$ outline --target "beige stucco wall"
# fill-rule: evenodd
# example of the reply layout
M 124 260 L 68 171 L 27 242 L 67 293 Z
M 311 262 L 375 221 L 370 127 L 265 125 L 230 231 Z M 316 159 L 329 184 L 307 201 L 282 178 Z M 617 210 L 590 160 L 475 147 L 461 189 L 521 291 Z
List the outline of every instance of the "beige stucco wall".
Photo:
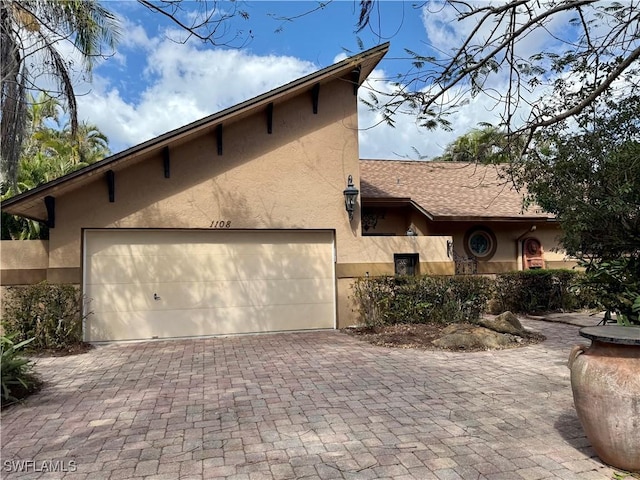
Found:
M 343 262 L 338 264 L 336 270 L 338 281 L 338 326 L 342 328 L 355 323 L 356 315 L 352 297 L 352 286 L 357 278 L 367 276 L 394 275 L 394 254 L 413 253 L 419 253 L 418 274 L 449 275 L 454 274 L 454 263 L 447 255 L 447 242 L 452 238 L 447 236 L 430 237 L 422 236 L 368 236 L 362 238 L 356 243 L 337 249 L 343 256 Z
M 49 270 L 80 276 L 82 228 L 159 228 L 208 229 L 220 222 L 232 229 L 329 229 L 335 231 L 338 265 L 349 261 L 361 238 L 359 212 L 350 223 L 344 208 L 344 191 L 348 175 L 353 175 L 354 184 L 359 188 L 359 160 L 357 130 L 357 98 L 350 83 L 341 81 L 321 85 L 318 114 L 313 114 L 311 95 L 303 95 L 274 105 L 272 134 L 268 134 L 265 111 L 260 111 L 237 122 L 223 125 L 223 154 L 218 156 L 215 127 L 210 133 L 190 142 L 172 146 L 170 152 L 170 178 L 165 178 L 161 153 L 139 159 L 125 170 L 115 169 L 115 203 L 109 203 L 107 182 L 101 174 L 93 182 L 73 192 L 56 198 L 56 227 L 50 230 Z M 339 326 L 350 320 L 341 318 Z M 338 299 L 345 297 L 339 292 Z
M 525 240 L 530 237 L 537 238 L 542 243 L 545 261 L 547 263 L 555 264 L 564 263 L 573 265 L 575 262 L 565 254 L 564 250 L 560 247 L 558 239 L 561 232 L 558 228 L 549 227 L 545 228 L 541 227 L 532 232 L 521 239 Z
M 56 199 L 56 228 L 50 232 L 50 267 L 80 266 L 81 228 L 211 228 L 212 223 L 223 221 L 233 229 L 335 229 L 338 242 L 345 245 L 354 240 L 359 230 L 359 216 L 350 224 L 344 208 L 343 192 L 349 173 L 359 185 L 356 102 L 352 86 L 340 81 L 321 87 L 318 115 L 312 113 L 310 97 L 302 96 L 283 104 L 275 104 L 273 134 L 267 134 L 265 114 L 261 111 L 239 123 L 224 126 L 223 156 L 217 154 L 215 131 L 190 143 L 171 148 L 171 179 L 164 178 L 161 155 L 151 157 L 115 174 L 115 202 L 109 204 L 106 181 L 102 177 L 95 180 L 91 185 Z
M 47 278 L 48 258 L 48 241 L 40 240 L 8 240 L 0 242 L 0 285 L 23 285 L 36 283 Z
M 368 235 L 403 235 L 406 233 L 410 217 L 410 213 L 408 209 L 404 207 L 386 207 L 379 209 L 370 209 L 379 213 L 376 226 L 371 228 L 365 233 Z
M 32 248 L 41 268 L 34 268 L 51 281 L 81 283 L 82 251 L 82 230 L 86 228 L 143 228 L 212 229 L 219 223 L 233 230 L 270 229 L 326 229 L 335 231 L 338 327 L 352 323 L 353 317 L 349 301 L 350 288 L 353 278 L 366 275 L 393 274 L 393 253 L 420 253 L 419 274 L 452 274 L 454 270 L 452 259 L 448 258 L 446 245 L 450 232 L 447 228 L 435 229 L 410 212 L 403 212 L 403 221 L 413 221 L 420 232 L 436 236 L 362 237 L 358 210 L 350 223 L 344 208 L 343 192 L 348 174 L 353 176 L 355 185 L 359 188 L 359 161 L 357 131 L 357 106 L 352 84 L 340 80 L 321 85 L 318 115 L 312 113 L 311 95 L 302 95 L 274 105 L 273 133 L 268 135 L 265 111 L 258 111 L 239 122 L 225 124 L 223 128 L 223 154 L 218 156 L 215 127 L 196 139 L 170 146 L 171 176 L 165 179 L 161 152 L 137 158 L 126 167 L 115 167 L 115 202 L 109 203 L 107 183 L 103 175 L 96 175 L 92 182 L 75 191 L 56 197 L 56 227 L 51 229 L 48 250 L 44 243 Z M 515 238 L 523 232 L 516 229 L 509 232 L 497 232 L 499 246 L 492 262 L 514 262 L 516 252 Z M 465 227 L 457 224 L 453 237 L 461 252 Z
M 446 236 L 436 237 L 412 236 L 368 236 L 360 238 L 358 242 L 353 242 L 343 245 L 338 245 L 339 259 L 337 267 L 337 276 L 340 278 L 383 275 L 394 275 L 394 254 L 419 254 L 419 274 L 453 274 L 453 260 L 447 257 L 447 242 L 451 238 Z
M 475 227 L 482 226 L 490 228 L 497 240 L 497 245 L 495 253 L 489 261 L 478 261 L 478 273 L 498 273 L 521 269 L 522 263 L 522 251 L 517 245 L 527 238 L 534 237 L 541 241 L 543 246 L 546 268 L 572 268 L 576 262 L 566 257 L 559 245 L 558 239 L 560 232 L 559 227 L 556 223 L 542 222 L 490 222 L 484 223 L 462 222 L 435 222 L 429 225 L 429 231 L 434 234 L 452 233 L 455 251 L 460 255 L 467 255 L 464 245 L 465 233 Z M 534 232 L 529 231 L 534 224 L 536 228 Z
M 494 254 L 488 261 L 478 261 L 478 273 L 497 273 L 522 269 L 522 251 L 517 244 L 530 237 L 534 237 L 541 241 L 544 251 L 545 264 L 547 268 L 573 268 L 576 264 L 575 260 L 567 258 L 560 246 L 558 239 L 560 232 L 558 224 L 547 222 L 516 221 L 486 222 L 452 221 L 430 221 L 421 213 L 408 208 L 384 208 L 385 218 L 379 221 L 380 226 L 367 232 L 370 235 L 386 233 L 392 233 L 396 235 L 404 235 L 409 225 L 420 235 L 452 235 L 456 253 L 461 256 L 467 256 L 464 244 L 465 235 L 471 229 L 477 227 L 488 227 L 494 234 L 498 244 Z M 529 231 L 534 224 L 536 228 L 534 232 Z
M 364 233 L 371 236 L 382 235 L 393 235 L 404 236 L 410 226 L 418 235 L 424 236 L 429 234 L 425 216 L 414 208 L 406 206 L 400 207 L 387 207 L 369 208 L 368 210 L 380 213 L 376 226 Z

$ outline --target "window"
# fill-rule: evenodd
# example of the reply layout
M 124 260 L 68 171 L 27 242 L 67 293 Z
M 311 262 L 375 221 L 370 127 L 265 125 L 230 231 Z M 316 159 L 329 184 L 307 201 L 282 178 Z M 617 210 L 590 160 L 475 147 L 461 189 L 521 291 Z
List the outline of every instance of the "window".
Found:
M 490 229 L 482 227 L 477 227 L 467 232 L 465 236 L 465 249 L 469 255 L 475 257 L 480 260 L 489 260 L 495 253 L 497 244 L 495 236 Z
M 418 264 L 419 254 L 394 254 L 394 259 L 395 275 L 406 275 L 413 276 L 417 274 L 417 268 Z

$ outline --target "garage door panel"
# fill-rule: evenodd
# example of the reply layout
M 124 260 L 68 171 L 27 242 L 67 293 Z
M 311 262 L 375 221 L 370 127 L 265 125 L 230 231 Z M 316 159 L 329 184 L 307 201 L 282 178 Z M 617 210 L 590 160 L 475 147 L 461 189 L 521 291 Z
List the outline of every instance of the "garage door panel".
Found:
M 167 283 L 129 284 L 129 288 L 122 288 L 126 284 L 93 285 L 90 298 L 91 304 L 100 305 L 100 312 L 120 312 L 178 310 L 196 309 L 206 307 L 213 309 L 250 306 L 263 307 L 271 305 L 292 305 L 301 306 L 318 303 L 333 303 L 333 290 L 329 281 L 314 279 L 299 279 L 293 280 L 281 279 L 277 280 L 212 282 L 206 284 L 185 282 Z
M 295 256 L 282 258 L 282 270 L 287 278 L 293 279 L 300 278 L 333 278 L 333 265 L 326 262 L 326 255 L 322 256 L 315 255 L 312 257 L 305 257 L 300 254 Z
M 283 254 L 277 255 L 272 253 L 263 256 L 253 255 L 220 255 L 216 254 L 184 255 L 166 255 L 166 253 L 145 256 L 139 255 L 103 255 L 94 257 L 88 260 L 87 267 L 92 273 L 89 284 L 131 283 L 129 278 L 134 278 L 141 283 L 148 283 L 160 278 L 168 282 L 175 282 L 188 278 L 200 281 L 226 279 L 234 280 L 257 279 L 275 279 L 283 277 L 291 279 L 303 278 L 332 277 L 334 266 L 326 261 L 327 255 L 326 249 L 323 256 L 317 254 L 305 256 L 298 251 L 289 256 Z
M 152 283 L 161 277 L 164 282 L 180 282 L 187 278 L 196 282 L 216 280 L 264 280 L 284 278 L 290 279 L 329 278 L 333 276 L 333 267 L 322 258 L 297 255 L 291 258 L 267 258 L 252 255 L 232 258 L 228 256 L 216 255 L 201 255 L 189 257 L 158 255 L 153 257 L 141 256 L 107 256 L 95 257 L 88 261 L 87 267 L 92 273 L 92 278 L 88 280 L 88 284 Z
M 117 238 L 107 230 L 102 231 L 89 231 L 91 238 L 91 243 L 86 245 L 86 250 L 89 256 L 128 255 L 154 255 L 158 250 L 158 245 L 167 255 L 196 255 L 200 253 L 214 253 L 224 255 L 229 255 L 237 253 L 244 255 L 248 254 L 263 255 L 269 251 L 277 251 L 281 253 L 289 253 L 293 249 L 309 252 L 319 252 L 324 250 L 328 245 L 332 245 L 332 240 L 328 240 L 328 232 L 269 232 L 270 244 L 255 242 L 265 234 L 261 231 L 249 232 L 225 231 L 188 231 L 189 238 L 185 238 L 185 231 L 117 230 Z M 291 236 L 299 233 L 303 234 L 298 240 Z M 153 238 L 153 243 L 149 243 L 149 238 Z M 244 238 L 238 237 L 245 234 Z
M 308 318 L 317 319 L 333 315 L 333 306 L 325 304 L 310 305 L 303 313 L 298 307 L 291 305 L 218 309 L 214 311 L 207 309 L 194 309 L 189 311 L 188 317 L 183 316 L 183 310 L 168 310 L 155 312 L 151 321 L 144 312 L 133 312 L 125 316 L 118 312 L 103 313 L 100 323 L 90 325 L 93 336 L 91 341 L 125 340 L 215 335 L 246 333 L 262 333 L 274 331 L 285 331 L 327 328 L 324 322 L 315 320 L 310 322 Z
M 291 305 L 300 306 L 318 303 L 332 303 L 333 299 L 333 290 L 330 286 L 329 281 L 316 279 L 298 279 L 292 280 L 283 279 L 277 280 L 243 282 L 242 289 L 248 293 L 246 305 L 265 307 L 272 305 Z M 235 299 L 239 296 L 235 294 Z M 227 290 L 221 289 L 226 292 Z
M 227 307 L 241 306 L 250 302 L 250 284 L 246 282 L 218 282 L 206 284 L 183 282 L 184 283 L 142 284 L 132 285 L 126 294 L 122 294 L 122 285 L 100 285 L 93 289 L 92 300 L 103 305 L 102 312 L 120 311 L 118 312 L 179 310 L 206 308 L 213 309 Z M 245 300 L 239 302 L 238 297 Z M 158 298 L 153 297 L 155 293 Z
M 150 283 L 161 279 L 166 282 L 177 282 L 187 279 L 198 282 L 213 279 L 222 279 L 241 280 L 238 270 L 229 260 L 229 256 L 215 255 L 201 255 L 189 257 L 160 255 L 152 256 L 139 256 L 105 256 L 91 259 L 87 266 L 92 273 L 92 277 L 88 280 L 88 284 Z
M 85 240 L 85 294 L 93 299 L 89 309 L 95 313 L 88 319 L 86 337 L 88 341 L 135 339 L 274 331 L 311 328 L 333 328 L 335 324 L 335 277 L 333 259 L 333 236 L 332 232 L 196 231 L 163 231 L 143 230 L 133 231 L 104 230 L 88 231 Z
M 126 288 L 126 284 L 108 285 L 96 285 L 92 290 L 91 300 L 93 304 L 101 305 L 100 312 L 137 312 L 171 310 L 182 310 L 208 307 L 212 305 L 221 305 L 223 300 L 222 296 L 218 294 L 216 288 L 209 285 L 186 283 L 151 283 L 139 284 L 131 284 Z M 125 286 L 126 291 L 122 292 Z
M 282 272 L 280 258 L 270 252 L 262 256 L 253 254 L 247 255 L 236 255 L 226 260 L 233 271 L 233 277 L 238 280 L 269 279 L 281 278 Z

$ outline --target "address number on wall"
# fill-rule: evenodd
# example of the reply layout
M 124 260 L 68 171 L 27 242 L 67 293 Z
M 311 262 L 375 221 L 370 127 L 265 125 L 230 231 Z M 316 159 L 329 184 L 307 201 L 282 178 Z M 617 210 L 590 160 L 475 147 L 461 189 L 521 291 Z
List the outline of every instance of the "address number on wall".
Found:
M 231 226 L 231 221 L 229 220 L 219 220 L 215 221 L 215 220 L 211 222 L 210 228 L 216 228 L 221 229 L 230 228 Z

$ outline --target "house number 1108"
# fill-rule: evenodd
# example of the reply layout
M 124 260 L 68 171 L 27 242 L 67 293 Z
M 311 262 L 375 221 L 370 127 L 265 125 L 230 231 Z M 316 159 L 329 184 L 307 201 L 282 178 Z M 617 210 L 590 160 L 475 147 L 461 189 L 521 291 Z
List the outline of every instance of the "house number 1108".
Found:
M 217 228 L 221 229 L 226 228 L 230 228 L 231 226 L 231 221 L 227 220 L 220 220 L 216 221 L 212 221 L 210 228 Z

